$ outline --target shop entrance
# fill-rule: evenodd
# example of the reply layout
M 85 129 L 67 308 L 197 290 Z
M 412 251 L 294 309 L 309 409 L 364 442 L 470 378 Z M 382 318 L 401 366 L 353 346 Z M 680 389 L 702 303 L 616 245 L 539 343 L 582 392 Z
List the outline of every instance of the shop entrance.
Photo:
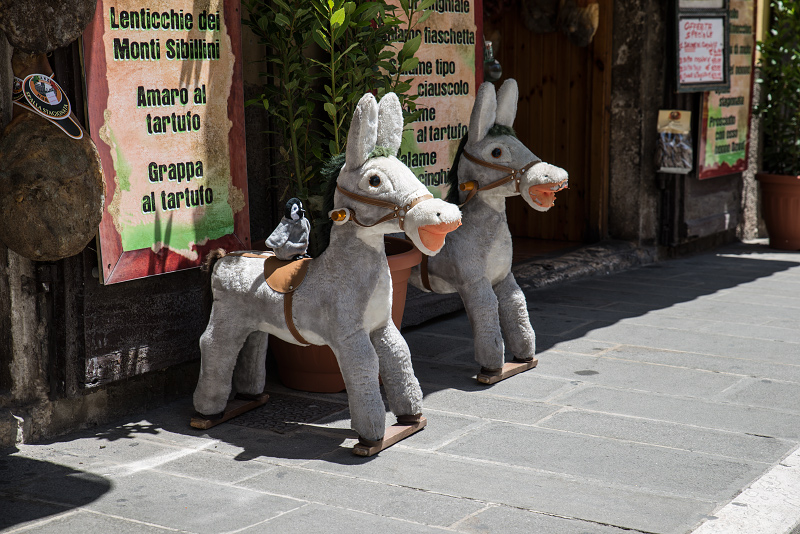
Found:
M 495 85 L 499 86 L 507 78 L 514 78 L 518 82 L 520 95 L 517 117 L 514 126 L 520 140 L 545 161 L 564 168 L 569 172 L 569 189 L 558 194 L 555 206 L 544 214 L 530 209 L 519 196 L 508 200 L 508 224 L 515 239 L 515 260 L 599 240 L 607 234 L 609 122 L 610 118 L 611 36 L 612 0 L 578 0 L 577 5 L 584 7 L 591 3 L 599 3 L 599 25 L 591 45 L 579 48 L 560 32 L 534 33 L 526 27 L 518 2 L 492 20 L 485 20 L 484 34 L 488 40 L 496 39 L 495 56 L 502 64 L 503 76 Z

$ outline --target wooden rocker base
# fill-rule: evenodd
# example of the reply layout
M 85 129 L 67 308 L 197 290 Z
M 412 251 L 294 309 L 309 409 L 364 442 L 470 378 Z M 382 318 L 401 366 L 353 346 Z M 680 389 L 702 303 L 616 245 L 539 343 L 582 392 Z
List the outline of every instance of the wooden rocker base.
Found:
M 261 394 L 252 399 L 245 399 L 235 398 L 228 402 L 221 418 L 210 419 L 206 418 L 199 414 L 192 417 L 190 423 L 191 427 L 205 430 L 227 421 L 241 414 L 263 405 L 269 400 L 269 394 Z
M 498 375 L 491 375 L 479 373 L 476 380 L 480 383 L 490 385 L 535 367 L 538 363 L 538 359 L 535 358 L 526 362 L 519 362 L 515 361 L 505 363 Z
M 386 432 L 382 441 L 377 445 L 369 446 L 359 443 L 353 447 L 353 453 L 359 456 L 368 457 L 373 455 L 389 447 L 424 428 L 427 423 L 427 419 L 423 416 L 418 423 L 409 425 L 397 423 L 387 428 Z

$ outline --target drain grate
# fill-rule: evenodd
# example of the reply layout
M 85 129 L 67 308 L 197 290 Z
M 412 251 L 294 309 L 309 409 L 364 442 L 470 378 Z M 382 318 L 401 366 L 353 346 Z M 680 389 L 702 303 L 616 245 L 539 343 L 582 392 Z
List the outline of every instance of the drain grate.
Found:
M 347 405 L 302 397 L 275 393 L 271 393 L 267 403 L 257 408 L 231 419 L 228 423 L 252 428 L 269 430 L 283 434 L 296 430 L 306 423 L 311 423 L 338 412 L 347 409 Z

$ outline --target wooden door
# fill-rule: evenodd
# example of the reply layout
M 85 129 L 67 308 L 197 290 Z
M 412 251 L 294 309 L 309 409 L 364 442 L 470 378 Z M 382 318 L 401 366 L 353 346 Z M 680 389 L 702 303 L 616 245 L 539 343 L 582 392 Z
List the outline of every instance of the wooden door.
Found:
M 503 67 L 503 78 L 497 82 L 497 87 L 507 78 L 516 78 L 520 91 L 518 112 L 514 126 L 521 141 L 543 160 L 566 169 L 569 174 L 569 189 L 558 194 L 555 207 L 544 213 L 532 210 L 519 196 L 508 201 L 509 223 L 513 236 L 577 242 L 599 241 L 606 233 L 608 194 L 608 161 L 611 59 L 611 32 L 612 0 L 600 0 L 600 23 L 592 43 L 587 47 L 574 46 L 561 32 L 542 34 L 532 32 L 525 27 L 518 8 L 508 9 L 498 20 L 485 22 L 486 39 L 500 38 L 494 54 Z M 584 0 L 578 4 L 586 5 L 589 0 Z

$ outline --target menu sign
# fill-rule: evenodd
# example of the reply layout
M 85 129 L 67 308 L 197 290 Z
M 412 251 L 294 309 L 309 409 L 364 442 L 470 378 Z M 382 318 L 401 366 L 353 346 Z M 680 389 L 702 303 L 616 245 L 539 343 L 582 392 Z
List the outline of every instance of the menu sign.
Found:
M 420 61 L 415 69 L 403 73 L 406 79 L 413 78 L 411 93 L 418 95 L 416 106 L 423 111 L 417 120 L 406 127 L 398 157 L 410 168 L 435 196 L 447 196 L 447 177 L 462 137 L 467 134 L 469 120 L 477 89 L 482 80 L 482 65 L 476 65 L 476 58 L 482 58 L 482 5 L 480 0 L 435 1 L 430 8 L 431 16 L 409 33 L 403 32 L 395 37 L 399 43 L 420 36 L 421 44 L 416 54 Z
M 102 280 L 107 284 L 198 266 L 209 249 L 220 247 L 230 250 L 249 247 L 249 225 L 244 144 L 240 10 L 238 1 L 224 0 L 99 0 L 94 18 L 84 35 L 90 132 L 99 150 L 107 185 L 105 210 L 99 233 Z
M 726 18 L 722 16 L 706 15 L 678 16 L 678 91 L 704 91 L 712 87 L 721 88 L 727 88 L 728 83 L 726 50 L 727 36 L 727 29 Z
M 747 147 L 751 107 L 751 96 L 755 42 L 754 21 L 755 5 L 753 0 L 730 0 L 730 64 L 729 71 L 731 79 L 730 91 L 711 91 L 704 95 L 698 163 L 698 178 L 702 179 L 742 172 L 747 168 Z
M 679 0 L 678 5 L 680 10 L 687 9 L 723 9 L 725 0 Z

